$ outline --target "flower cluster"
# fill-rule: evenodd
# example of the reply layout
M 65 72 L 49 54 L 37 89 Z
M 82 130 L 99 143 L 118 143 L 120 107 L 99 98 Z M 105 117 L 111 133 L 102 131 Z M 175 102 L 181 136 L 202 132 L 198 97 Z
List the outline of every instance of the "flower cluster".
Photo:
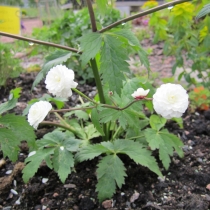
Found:
M 181 85 L 168 83 L 169 84 L 164 84 L 159 87 L 156 92 L 153 96 L 153 106 L 155 111 L 162 116 L 167 119 L 175 117 L 181 117 L 186 110 L 188 106 L 188 95 L 185 89 Z M 71 88 L 76 88 L 77 84 L 74 80 L 74 74 L 73 70 L 69 69 L 65 66 L 61 65 L 58 65 L 49 70 L 45 81 L 46 87 L 50 93 L 54 95 L 59 97 L 66 98 L 72 95 L 72 91 Z M 40 101 L 33 104 L 30 109 L 28 115 L 28 123 L 36 129 L 41 121 L 42 122 L 52 108 L 52 106 L 49 102 L 45 101 Z M 142 88 L 138 88 L 131 96 L 136 100 L 148 99 L 146 97 L 150 91 L 149 89 L 145 90 Z
M 188 100 L 188 95 L 186 91 L 181 85 L 177 84 L 174 84 L 168 83 L 162 85 L 158 88 L 156 92 L 153 96 L 153 106 L 155 111 L 163 117 L 167 119 L 170 119 L 174 117 L 181 117 L 184 112 L 185 112 L 187 108 L 189 103 Z M 138 100 L 140 99 L 144 99 L 148 93 L 150 91 L 142 89 L 144 88 L 140 88 L 132 94 L 132 98 L 133 97 Z
M 58 97 L 67 98 L 71 96 L 72 92 L 71 88 L 76 88 L 78 84 L 78 83 L 74 82 L 74 74 L 73 70 L 69 69 L 65 66 L 61 65 L 58 65 L 52 68 L 51 68 L 46 77 L 45 83 L 47 88 L 49 92 Z M 41 101 L 34 103 L 31 107 L 28 114 L 28 121 L 30 125 L 37 129 L 38 126 L 40 122 L 42 122 L 52 108 L 52 106 L 49 102 L 45 101 Z

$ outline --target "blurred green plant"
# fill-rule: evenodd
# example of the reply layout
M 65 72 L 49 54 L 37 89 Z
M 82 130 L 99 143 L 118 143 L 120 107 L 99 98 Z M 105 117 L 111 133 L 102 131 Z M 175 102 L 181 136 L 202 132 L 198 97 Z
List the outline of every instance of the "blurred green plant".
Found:
M 15 58 L 14 57 L 14 52 L 11 50 L 10 45 L 5 44 L 1 43 L 0 44 L 0 86 L 4 86 L 9 78 L 14 78 L 19 76 L 22 71 L 23 73 L 23 69 L 20 65 L 20 60 Z
M 202 80 L 202 85 L 206 87 L 210 87 L 210 56 L 209 58 L 210 50 L 210 17 L 207 15 L 197 21 L 196 16 L 202 8 L 208 2 L 205 0 L 198 1 L 188 2 L 178 5 L 169 8 L 162 11 L 151 14 L 150 17 L 149 25 L 154 32 L 154 43 L 164 40 L 164 54 L 168 56 L 174 55 L 177 58 L 172 68 L 172 72 L 174 75 L 178 66 L 184 69 L 179 75 L 178 79 L 185 78 L 189 85 L 196 85 L 198 81 L 191 75 L 196 75 L 197 78 Z M 192 70 L 190 72 L 185 70 L 186 66 Z

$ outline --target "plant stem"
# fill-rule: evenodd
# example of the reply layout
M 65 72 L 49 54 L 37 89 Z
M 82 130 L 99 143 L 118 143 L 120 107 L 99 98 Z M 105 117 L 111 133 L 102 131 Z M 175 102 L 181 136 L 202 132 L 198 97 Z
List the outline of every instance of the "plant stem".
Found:
M 52 110 L 49 112 L 58 112 L 56 113 L 61 112 L 66 112 L 78 110 L 83 110 L 96 108 L 96 106 L 91 106 L 87 107 L 83 107 L 73 108 L 66 109 Z
M 74 129 L 73 131 L 71 127 L 64 125 L 62 125 L 62 124 L 49 121 L 43 121 L 39 124 L 44 125 L 50 125 L 58 127 L 63 128 L 72 132 L 75 133 L 75 132 Z
M 107 26 L 108 27 L 105 27 L 98 32 L 102 33 L 115 27 L 123 23 L 126 23 L 127 22 L 143 16 L 153 13 L 158 11 L 169 7 L 170 6 L 174 6 L 178 4 L 185 3 L 183 2 L 192 1 L 190 0 L 177 0 L 172 2 L 166 3 L 164 4 L 153 8 L 136 14 L 123 19 L 116 22 Z
M 96 22 L 94 13 L 91 0 L 86 0 L 88 9 L 91 22 L 92 30 L 94 32 L 98 31 L 97 30 Z
M 71 51 L 76 53 L 81 54 L 81 51 L 80 53 L 78 49 L 77 51 L 77 49 L 66 46 L 61 45 L 52 43 L 50 42 L 43 41 L 30 38 L 21 36 L 8 33 L 7 33 L 0 31 L 0 35 L 9 37 L 14 38 L 20 40 L 31 42 L 43 45 L 45 45 L 58 48 Z
M 130 137 L 132 138 L 127 138 L 127 140 L 130 140 L 140 138 L 145 136 L 143 135 L 139 135 L 141 136 Z
M 67 129 L 75 133 L 75 129 L 74 129 L 67 123 L 66 122 L 58 113 L 54 112 L 54 114 L 59 118 L 57 119 L 61 119 L 59 120 L 63 123 L 63 127 L 64 126 L 67 128 L 69 128 Z M 62 124 L 61 123 L 61 125 L 62 125 Z
M 121 111 L 127 108 L 133 104 L 141 100 L 133 100 L 124 107 L 120 108 L 121 107 L 117 107 L 117 105 L 114 106 L 106 104 L 102 104 L 102 107 L 104 107 L 117 110 Z M 66 109 L 54 110 L 49 111 L 51 112 L 65 112 L 77 110 L 83 110 L 96 108 L 96 106 L 91 106 L 87 107 L 83 107 L 73 108 Z M 96 104 L 96 105 L 100 105 L 94 101 L 93 102 L 90 98 L 91 102 L 92 102 Z M 143 98 L 147 100 L 152 100 L 152 98 Z
M 106 103 L 102 86 L 101 79 L 99 73 L 97 64 L 95 58 L 93 59 L 91 59 L 90 62 L 93 72 L 96 84 L 97 89 L 98 91 L 100 103 L 106 104 L 104 103 Z M 97 32 L 97 29 L 95 17 L 93 9 L 91 0 L 86 0 L 88 8 L 90 19 L 91 20 L 92 32 Z M 102 137 L 104 142 L 108 140 L 108 133 L 106 124 L 103 124 L 103 130 L 105 134 L 106 135 Z
M 112 139 L 113 141 L 115 139 L 121 128 L 121 126 L 119 126 L 113 136 Z
M 101 80 L 99 74 L 98 68 L 96 62 L 96 60 L 95 59 L 91 59 L 90 61 L 92 68 L 96 84 L 97 89 L 98 91 L 100 102 L 104 104 L 106 103 L 103 90 Z
M 88 100 L 89 101 L 97 105 L 98 103 L 91 99 L 87 96 L 77 89 L 76 88 L 72 88 L 73 91 L 77 93 L 81 96 Z

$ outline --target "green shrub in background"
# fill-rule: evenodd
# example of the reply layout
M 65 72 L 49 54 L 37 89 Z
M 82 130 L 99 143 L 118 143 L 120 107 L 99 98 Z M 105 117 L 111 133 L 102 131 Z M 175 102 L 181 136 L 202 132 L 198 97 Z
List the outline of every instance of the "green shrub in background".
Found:
M 91 32 L 91 25 L 89 15 L 87 8 L 85 8 L 75 13 L 72 11 L 65 12 L 62 18 L 54 21 L 50 26 L 51 27 L 45 26 L 42 28 L 35 28 L 33 32 L 33 36 L 38 39 L 64 45 L 71 47 L 79 48 L 79 43 L 78 38 L 87 33 Z M 93 76 L 91 68 L 89 64 L 84 67 L 82 67 L 78 54 L 71 53 L 71 60 L 64 64 L 70 68 L 73 69 L 77 72 L 77 77 L 79 77 L 80 83 L 89 83 L 93 82 Z M 112 8 L 107 9 L 106 15 L 101 16 L 99 11 L 95 10 L 95 14 L 97 23 L 97 28 L 100 29 L 116 21 L 120 20 L 120 12 Z M 120 28 L 124 28 L 129 27 L 129 24 L 125 24 L 120 26 Z M 48 49 L 48 46 L 43 48 Z
M 4 86 L 9 78 L 13 78 L 18 77 L 23 70 L 23 69 L 20 65 L 20 60 L 14 58 L 14 54 L 9 45 L 1 43 L 0 44 L 0 86 Z
M 199 1 L 188 2 L 163 10 L 165 11 L 158 12 L 151 14 L 149 24 L 154 32 L 154 43 L 157 43 L 159 41 L 165 41 L 164 50 L 165 55 L 175 55 L 176 61 L 172 69 L 173 75 L 176 71 L 177 67 L 183 68 L 183 70 L 179 76 L 180 80 L 183 76 L 190 86 L 190 84 L 196 85 L 197 81 L 192 75 L 195 74 L 198 78 L 202 80 L 202 84 L 206 87 L 210 87 L 210 31 L 210 17 L 207 15 L 202 17 L 202 19 L 197 19 L 196 16 L 200 10 L 204 5 L 208 3 L 207 0 L 203 0 L 198 2 Z M 188 62 L 188 72 L 186 69 L 186 62 Z

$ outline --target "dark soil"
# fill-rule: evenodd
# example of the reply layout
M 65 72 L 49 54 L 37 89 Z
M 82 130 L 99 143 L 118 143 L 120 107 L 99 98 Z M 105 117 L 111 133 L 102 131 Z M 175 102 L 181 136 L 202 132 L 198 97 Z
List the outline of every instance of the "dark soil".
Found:
M 26 185 L 23 181 L 21 171 L 24 166 L 23 163 L 28 154 L 27 145 L 22 143 L 18 161 L 12 164 L 7 158 L 5 163 L 0 165 L 0 209 L 9 210 L 9 209 L 30 210 L 46 209 L 51 210 L 55 209 L 60 210 L 82 210 L 107 209 L 123 209 L 166 210 L 170 209 L 181 210 L 205 210 L 210 209 L 210 178 L 210 111 L 192 113 L 188 112 L 184 117 L 184 129 L 180 129 L 178 125 L 172 121 L 168 121 L 167 128 L 172 132 L 180 137 L 184 143 L 183 149 L 186 156 L 181 160 L 175 153 L 172 159 L 172 163 L 168 171 L 163 170 L 164 180 L 160 180 L 157 176 L 146 168 L 135 164 L 132 160 L 122 157 L 127 169 L 127 177 L 121 189 L 117 189 L 116 193 L 111 200 L 107 200 L 100 204 L 97 199 L 97 195 L 95 188 L 97 181 L 95 172 L 98 158 L 78 164 L 73 173 L 69 175 L 65 183 L 61 183 L 56 173 L 52 171 L 43 163 L 34 177 Z M 19 86 L 23 88 L 21 97 L 15 109 L 16 114 L 20 114 L 28 101 L 32 98 L 37 98 L 46 92 L 43 83 L 39 85 L 31 92 L 30 90 L 35 74 L 23 74 L 18 79 L 8 81 L 7 85 L 7 89 L 1 88 L 0 102 L 6 101 L 11 88 Z M 42 127 L 36 132 L 39 138 L 53 129 L 46 127 Z M 90 86 L 84 86 L 80 89 L 94 93 L 95 89 Z M 74 95 L 68 105 L 73 106 L 79 101 Z M 12 174 L 6 175 L 7 170 L 13 170 Z M 46 183 L 41 182 L 43 178 L 49 179 Z M 0 161 L 3 157 L 1 151 L 0 153 Z

